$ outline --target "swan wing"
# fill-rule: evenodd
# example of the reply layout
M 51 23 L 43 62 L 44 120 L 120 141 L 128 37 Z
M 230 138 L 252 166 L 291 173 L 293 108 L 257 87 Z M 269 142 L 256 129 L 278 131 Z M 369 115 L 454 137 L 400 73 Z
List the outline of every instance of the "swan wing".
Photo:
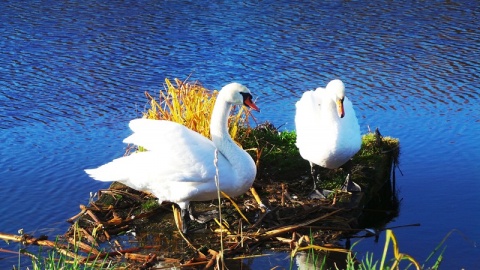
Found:
M 218 160 L 216 166 L 214 164 L 216 148 L 212 142 L 201 135 L 181 125 L 167 121 L 137 119 L 131 121 L 130 126 L 135 133 L 123 141 L 127 143 L 132 143 L 146 147 L 148 151 L 132 153 L 131 155 L 118 158 L 95 169 L 84 170 L 93 178 L 100 181 L 119 181 L 135 189 L 151 192 L 161 200 L 181 201 L 185 198 L 198 199 L 209 199 L 216 194 L 216 188 L 214 180 L 218 168 L 223 183 L 222 188 L 228 188 L 233 179 L 236 175 L 227 159 L 219 152 L 217 156 Z
M 207 200 L 216 198 L 216 187 L 215 182 L 216 168 L 214 164 L 215 152 L 215 148 L 209 147 L 190 147 L 186 145 L 180 145 L 170 144 L 170 147 L 166 148 L 162 151 L 153 151 L 137 152 L 130 155 L 116 159 L 95 169 L 85 170 L 92 178 L 102 181 L 118 181 L 137 190 L 152 192 L 160 201 L 165 201 L 180 202 L 188 200 Z M 231 182 L 230 178 L 235 175 L 227 160 L 220 154 L 218 160 L 217 167 L 220 173 L 220 178 L 224 184 L 221 184 L 222 189 L 228 188 Z
M 299 101 L 297 101 L 296 106 L 295 122 L 297 137 L 297 145 L 300 149 L 301 146 L 309 147 L 312 141 L 317 141 L 319 136 L 321 136 L 323 132 L 322 131 L 321 105 L 321 99 L 316 91 L 306 91 L 304 93 Z
M 169 146 L 173 143 L 177 145 L 200 145 L 204 144 L 213 146 L 213 142 L 200 134 L 189 129 L 181 124 L 170 121 L 147 119 L 140 118 L 130 121 L 129 126 L 132 130 L 133 134 L 123 140 L 124 143 L 129 143 L 141 146 L 148 150 L 161 150 Z
M 180 124 L 169 121 L 145 119 L 135 119 L 130 122 L 130 127 L 134 133 L 123 141 L 129 143 L 144 147 L 147 151 L 133 153 L 133 154 L 116 159 L 111 162 L 92 170 L 86 170 L 94 179 L 102 181 L 127 181 L 134 186 L 138 186 L 139 183 L 143 183 L 155 181 L 169 181 L 169 179 L 174 179 L 179 182 L 186 181 L 205 181 L 211 177 L 215 170 L 213 163 L 215 150 L 216 148 L 212 141 Z M 210 159 L 213 162 L 205 162 Z

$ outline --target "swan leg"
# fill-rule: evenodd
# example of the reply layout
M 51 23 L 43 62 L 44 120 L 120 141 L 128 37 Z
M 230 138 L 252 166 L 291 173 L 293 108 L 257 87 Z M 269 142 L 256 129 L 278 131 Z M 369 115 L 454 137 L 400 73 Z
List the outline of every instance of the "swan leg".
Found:
M 175 207 L 175 205 L 172 205 L 175 222 L 179 231 L 185 234 L 188 232 L 187 226 L 187 222 L 190 220 L 195 221 L 201 224 L 205 223 L 213 219 L 217 214 L 218 216 L 218 211 L 209 211 L 201 213 L 198 213 L 198 216 L 196 216 L 192 202 L 186 203 L 184 202 L 179 204 L 179 207 Z
M 185 218 L 184 218 L 188 211 L 187 209 L 186 211 L 186 207 L 188 207 L 188 203 L 185 207 L 185 204 L 179 205 L 181 207 L 176 207 L 175 204 L 172 204 L 173 213 L 175 222 L 179 231 L 179 233 L 189 246 L 195 250 L 198 250 L 191 243 L 187 237 L 186 236 L 187 231 L 187 227 L 185 223 Z M 178 208 L 180 208 L 180 212 L 179 210 Z
M 319 166 L 311 162 L 310 161 L 311 170 L 311 174 L 313 182 L 313 190 L 317 190 L 316 183 L 318 179 L 319 173 Z
M 321 180 L 319 176 L 320 174 L 320 166 L 310 162 L 311 168 L 311 173 L 313 181 L 313 188 L 312 192 L 308 195 L 309 198 L 314 199 L 324 199 L 332 192 L 331 190 L 327 190 L 322 188 L 318 189 L 316 183 L 317 181 L 321 182 Z
M 182 226 L 182 228 L 180 228 L 185 235 L 187 233 L 187 229 L 186 216 L 187 216 L 189 211 L 185 209 L 181 209 L 181 216 L 182 222 L 181 220 Z
M 178 230 L 184 234 L 188 233 L 187 232 L 187 218 L 185 217 L 189 216 L 188 212 L 189 204 L 185 205 L 179 205 L 179 207 L 178 208 L 173 204 L 172 206 L 174 218 L 174 220 L 176 224 Z M 180 207 L 180 212 L 179 210 L 179 209 Z
M 187 210 L 186 211 L 190 219 L 191 220 L 199 222 L 199 220 L 193 215 L 193 211 L 194 212 L 192 203 L 189 203 L 187 207 Z M 186 219 L 186 214 L 185 217 Z

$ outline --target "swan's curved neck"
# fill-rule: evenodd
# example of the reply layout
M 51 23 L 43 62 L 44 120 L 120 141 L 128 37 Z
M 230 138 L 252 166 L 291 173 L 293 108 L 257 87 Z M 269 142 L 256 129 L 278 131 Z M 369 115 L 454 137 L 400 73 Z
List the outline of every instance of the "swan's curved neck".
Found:
M 232 151 L 232 145 L 238 148 L 234 142 L 231 138 L 228 131 L 228 119 L 232 105 L 223 100 L 217 98 L 217 101 L 214 107 L 212 114 L 210 126 L 210 131 L 212 140 L 215 145 L 219 151 L 223 154 L 230 160 L 228 156 L 227 156 L 230 151 Z
M 212 140 L 218 150 L 229 162 L 239 178 L 240 179 L 249 178 L 250 173 L 249 168 L 254 165 L 252 158 L 242 149 L 236 144 L 230 136 L 228 130 L 228 119 L 232 105 L 224 100 L 217 97 L 217 101 L 213 110 L 210 126 L 210 131 Z

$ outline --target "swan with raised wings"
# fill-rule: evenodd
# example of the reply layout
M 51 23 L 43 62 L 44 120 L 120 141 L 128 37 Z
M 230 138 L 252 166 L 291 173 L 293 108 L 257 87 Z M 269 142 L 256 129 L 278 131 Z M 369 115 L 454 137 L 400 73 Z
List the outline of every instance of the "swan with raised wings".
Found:
M 312 176 L 314 183 L 314 190 L 316 190 L 316 182 L 318 175 L 315 165 L 331 169 L 338 168 L 344 164 L 358 152 L 361 146 L 361 138 L 360 129 L 356 115 L 351 102 L 345 95 L 345 88 L 344 83 L 340 80 L 336 79 L 329 82 L 325 88 L 320 87 L 313 91 L 306 91 L 301 98 L 296 104 L 295 124 L 297 137 L 296 144 L 302 157 L 306 160 L 310 162 Z
M 159 199 L 159 203 L 166 201 L 176 203 L 180 208 L 183 219 L 191 201 L 205 201 L 217 198 L 217 188 L 215 183 L 216 169 L 214 162 L 216 149 L 218 149 L 218 159 L 217 164 L 219 175 L 220 190 L 232 197 L 241 195 L 251 187 L 256 175 L 256 166 L 250 155 L 236 144 L 229 135 L 227 123 L 232 105 L 244 105 L 259 111 L 248 88 L 238 83 L 230 83 L 220 90 L 215 103 L 211 118 L 210 129 L 212 141 L 178 123 L 162 120 L 136 119 L 131 121 L 129 125 L 134 133 L 122 141 L 144 147 L 148 151 L 135 153 L 114 160 L 95 169 L 86 169 L 86 173 L 96 180 L 103 181 L 117 181 L 137 190 L 150 192 Z

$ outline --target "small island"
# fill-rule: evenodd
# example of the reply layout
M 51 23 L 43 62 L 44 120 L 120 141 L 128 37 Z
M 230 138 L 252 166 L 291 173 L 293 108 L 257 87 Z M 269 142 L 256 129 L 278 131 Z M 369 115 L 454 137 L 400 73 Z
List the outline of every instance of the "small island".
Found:
M 227 264 L 235 259 L 261 256 L 270 250 L 290 252 L 292 257 L 301 250 L 315 251 L 318 256 L 340 256 L 336 263 L 355 260 L 350 247 L 350 239 L 361 234 L 376 237 L 375 231 L 383 231 L 386 224 L 398 215 L 399 208 L 395 180 L 395 175 L 399 163 L 400 147 L 398 139 L 382 135 L 378 129 L 363 135 L 361 150 L 348 162 L 336 170 L 320 169 L 321 181 L 317 181 L 317 186 L 328 192 L 324 198 L 314 198 L 310 196 L 313 186 L 309 163 L 301 157 L 295 144 L 296 136 L 295 131 L 280 131 L 272 124 L 267 122 L 251 127 L 254 119 L 245 108 L 237 108 L 230 116 L 229 127 L 232 138 L 248 152 L 257 163 L 257 175 L 251 190 L 242 196 L 231 198 L 225 197 L 213 201 L 192 203 L 194 216 L 201 221 L 188 221 L 189 233 L 185 236 L 177 228 L 172 210 L 173 204 L 166 202 L 160 205 L 153 195 L 134 190 L 119 183 L 113 183 L 108 190 L 99 190 L 88 204 L 80 206 L 80 212 L 67 221 L 72 223 L 69 230 L 55 241 L 41 239 L 28 235 L 0 235 L 3 239 L 51 247 L 67 258 L 82 264 L 108 268 L 108 265 L 116 265 L 116 269 L 147 269 L 158 264 L 185 269 L 207 268 L 216 264 L 219 257 Z M 175 79 L 173 83 L 166 78 L 165 87 L 158 98 L 146 93 L 148 107 L 144 113 L 145 118 L 170 120 L 183 124 L 209 138 L 209 124 L 210 114 L 217 92 L 204 89 L 199 82 L 190 83 Z M 350 191 L 346 186 L 350 181 L 361 186 L 361 191 Z M 144 150 L 130 147 L 127 152 Z

